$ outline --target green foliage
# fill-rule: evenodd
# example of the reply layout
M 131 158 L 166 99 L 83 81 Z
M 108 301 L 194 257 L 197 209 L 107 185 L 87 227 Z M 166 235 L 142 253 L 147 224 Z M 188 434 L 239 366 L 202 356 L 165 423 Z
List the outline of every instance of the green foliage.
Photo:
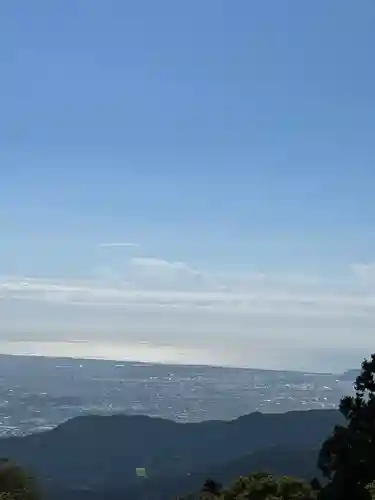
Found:
M 374 500 L 375 500 L 375 482 L 370 483 L 367 487 L 367 488 L 371 496 L 371 499 Z
M 316 500 L 317 494 L 308 483 L 304 481 L 288 477 L 277 478 L 267 473 L 257 473 L 244 477 L 240 477 L 229 489 L 214 493 L 209 491 L 204 487 L 198 498 L 201 500 L 265 500 Z
M 224 500 L 240 500 L 244 499 L 263 500 L 313 500 L 317 497 L 310 485 L 302 480 L 286 477 L 276 478 L 271 475 L 259 473 L 253 474 L 245 478 L 240 478 L 223 497 Z
M 323 445 L 319 457 L 318 465 L 325 476 L 329 479 L 329 483 L 320 494 L 320 498 L 334 500 L 359 500 L 372 498 L 367 486 L 375 480 L 375 356 L 374 353 L 369 360 L 364 360 L 362 364 L 362 370 L 354 385 L 355 395 L 345 397 L 341 400 L 340 411 L 347 421 L 346 425 L 336 425 L 332 434 Z
M 7 460 L 2 459 L 0 463 L 0 500 L 38 500 L 39 497 L 36 486 L 32 478 L 24 472 L 21 468 Z
M 203 494 L 207 494 L 212 497 L 219 497 L 222 489 L 222 486 L 218 483 L 213 480 L 213 479 L 210 478 L 205 481 L 202 491 Z

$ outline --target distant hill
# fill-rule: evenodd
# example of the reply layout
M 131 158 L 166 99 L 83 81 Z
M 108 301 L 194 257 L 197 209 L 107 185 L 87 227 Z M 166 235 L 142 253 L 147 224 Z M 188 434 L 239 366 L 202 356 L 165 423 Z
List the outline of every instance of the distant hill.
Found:
M 343 381 L 354 382 L 359 375 L 360 375 L 361 371 L 357 369 L 351 369 L 338 376 L 338 380 Z
M 127 500 L 146 498 L 150 500 L 164 490 L 164 500 L 177 491 L 194 489 L 205 475 L 215 476 L 222 482 L 230 481 L 240 474 L 262 469 L 281 474 L 292 474 L 304 477 L 310 476 L 315 469 L 316 451 L 340 417 L 338 411 L 324 410 L 312 410 L 279 414 L 252 413 L 232 421 L 211 421 L 199 423 L 178 423 L 168 420 L 143 416 L 88 416 L 75 418 L 50 431 L 24 437 L 0 439 L 0 456 L 10 458 L 28 469 L 50 490 L 54 491 L 53 499 L 95 498 L 101 492 L 106 491 L 106 498 L 116 498 L 117 492 L 123 499 L 125 490 Z M 149 479 L 136 478 L 136 467 L 146 467 Z

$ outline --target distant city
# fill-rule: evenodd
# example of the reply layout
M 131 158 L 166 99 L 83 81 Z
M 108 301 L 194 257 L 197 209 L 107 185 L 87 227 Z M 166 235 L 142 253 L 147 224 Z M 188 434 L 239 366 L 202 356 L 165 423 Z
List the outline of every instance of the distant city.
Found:
M 341 376 L 330 374 L 319 374 L 285 371 L 274 371 L 198 366 L 170 365 L 77 359 L 0 355 L 0 435 L 23 435 L 52 428 L 70 418 L 84 414 L 111 414 L 115 413 L 142 414 L 187 422 L 195 422 L 214 419 L 229 420 L 254 411 L 273 413 L 294 410 L 323 409 L 336 408 L 342 395 L 350 393 L 356 374 L 352 369 Z

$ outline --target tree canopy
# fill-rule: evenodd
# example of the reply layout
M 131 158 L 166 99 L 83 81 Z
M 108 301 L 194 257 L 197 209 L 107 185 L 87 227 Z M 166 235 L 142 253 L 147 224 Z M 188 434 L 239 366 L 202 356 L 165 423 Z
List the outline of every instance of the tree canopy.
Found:
M 339 500 L 354 499 L 359 500 L 372 498 L 368 487 L 375 479 L 375 354 L 371 354 L 371 358 L 362 362 L 362 371 L 354 383 L 355 395 L 342 398 L 340 405 L 340 411 L 346 420 L 346 425 L 336 425 L 331 436 L 325 441 L 320 451 L 318 463 L 320 469 L 329 482 L 319 495 L 321 499 Z
M 37 490 L 35 482 L 23 469 L 6 459 L 0 459 L 0 500 L 38 500 L 39 496 Z
M 302 480 L 286 477 L 277 478 L 270 474 L 266 473 L 255 473 L 245 477 L 240 477 L 230 488 L 222 490 L 207 488 L 207 481 L 198 497 L 189 497 L 201 500 L 245 500 L 249 499 L 254 500 L 316 500 L 317 494 L 308 483 Z

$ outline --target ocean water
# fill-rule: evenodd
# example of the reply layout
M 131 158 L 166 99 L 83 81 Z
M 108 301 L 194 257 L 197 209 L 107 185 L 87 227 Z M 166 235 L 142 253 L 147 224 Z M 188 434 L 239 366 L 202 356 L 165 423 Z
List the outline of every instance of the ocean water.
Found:
M 60 353 L 60 357 L 44 357 L 27 355 L 30 351 L 19 349 L 22 356 L 0 355 L 0 433 L 4 435 L 24 434 L 51 428 L 70 418 L 84 414 L 110 414 L 117 413 L 151 415 L 186 422 L 195 422 L 212 419 L 232 419 L 254 411 L 269 412 L 282 412 L 292 410 L 323 409 L 335 408 L 343 395 L 351 391 L 351 382 L 343 382 L 333 374 L 319 374 L 281 370 L 275 371 L 244 368 L 234 368 L 214 366 L 154 363 L 154 360 L 144 363 L 130 361 L 77 358 L 70 358 L 65 351 Z

